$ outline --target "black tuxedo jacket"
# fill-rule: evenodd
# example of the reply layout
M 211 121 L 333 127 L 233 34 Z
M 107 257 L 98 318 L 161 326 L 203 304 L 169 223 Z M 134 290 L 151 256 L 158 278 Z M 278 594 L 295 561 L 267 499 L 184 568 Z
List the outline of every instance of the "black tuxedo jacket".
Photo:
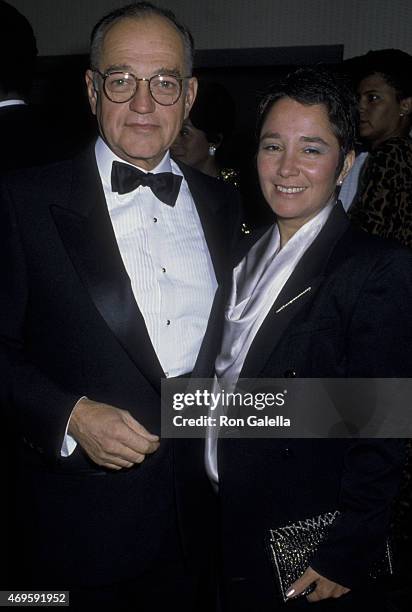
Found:
M 25 442 L 22 522 L 31 523 L 28 535 L 33 553 L 32 565 L 52 584 L 64 577 L 67 585 L 105 583 L 134 576 L 151 566 L 176 514 L 182 528 L 183 546 L 190 550 L 190 529 L 196 529 L 195 548 L 200 551 L 199 532 L 203 509 L 207 511 L 208 484 L 202 473 L 201 450 L 198 463 L 195 456 L 180 457 L 185 450 L 169 441 L 162 441 L 160 449 L 140 466 L 114 473 L 93 464 L 79 446 L 69 458 L 61 458 L 60 451 L 66 425 L 75 402 L 83 395 L 127 410 L 151 432 L 160 433 L 160 379 L 164 375 L 133 294 L 117 245 L 108 213 L 93 151 L 89 150 L 73 160 L 13 174 L 1 186 L 1 253 L 3 289 L 0 310 L 1 365 L 3 374 L 1 385 L 3 405 L 18 422 L 18 428 Z M 238 225 L 238 204 L 232 188 L 184 166 L 183 170 L 198 210 L 218 282 L 224 278 L 228 253 Z M 201 360 L 205 367 L 214 360 L 207 355 L 212 340 L 208 339 L 201 351 Z M 212 321 L 219 311 L 218 294 L 212 309 L 208 333 L 213 334 Z M 198 500 L 197 512 L 193 513 L 194 499 Z
M 271 611 L 277 598 L 274 575 L 264 543 L 269 530 L 337 509 L 343 512 L 311 563 L 319 573 L 345 586 L 353 587 L 364 581 L 383 541 L 389 522 L 391 502 L 397 491 L 404 454 L 404 444 L 397 440 L 305 439 L 222 440 L 218 444 L 219 485 L 223 527 L 223 563 L 229 609 Z M 273 305 L 252 344 L 240 376 L 244 378 L 319 377 L 410 377 L 412 373 L 412 252 L 387 241 L 382 241 L 352 228 L 341 206 L 337 204 L 321 232 L 302 258 Z

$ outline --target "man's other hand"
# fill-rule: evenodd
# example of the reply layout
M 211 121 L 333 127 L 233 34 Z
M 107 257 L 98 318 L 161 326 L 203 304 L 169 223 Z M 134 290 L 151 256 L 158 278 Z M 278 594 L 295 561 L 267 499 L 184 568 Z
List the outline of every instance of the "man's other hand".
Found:
M 112 406 L 87 399 L 81 399 L 74 409 L 70 419 L 68 432 L 81 446 L 93 462 L 106 468 L 117 470 L 130 467 L 137 463 L 141 463 L 147 455 L 155 452 L 160 445 L 159 437 L 150 433 L 137 421 L 133 418 L 129 412 Z

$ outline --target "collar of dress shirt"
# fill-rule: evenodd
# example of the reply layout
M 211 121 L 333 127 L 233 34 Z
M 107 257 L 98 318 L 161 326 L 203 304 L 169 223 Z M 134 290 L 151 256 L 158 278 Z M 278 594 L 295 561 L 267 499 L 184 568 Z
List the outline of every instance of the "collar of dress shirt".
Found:
M 0 108 L 3 107 L 13 106 L 22 105 L 26 105 L 26 103 L 24 100 L 20 99 L 9 99 L 11 100 L 6 100 L 0 101 Z
M 111 174 L 113 161 L 118 161 L 127 164 L 127 162 L 116 155 L 108 146 L 100 136 L 99 136 L 96 142 L 95 149 L 95 153 L 98 169 L 105 189 L 111 190 Z M 180 175 L 181 173 L 176 164 L 172 164 L 169 151 L 167 151 L 162 159 L 157 166 L 150 171 L 151 173 L 155 174 L 161 172 L 172 172 Z M 143 172 L 147 173 L 147 171 L 140 167 L 129 164 L 137 168 Z

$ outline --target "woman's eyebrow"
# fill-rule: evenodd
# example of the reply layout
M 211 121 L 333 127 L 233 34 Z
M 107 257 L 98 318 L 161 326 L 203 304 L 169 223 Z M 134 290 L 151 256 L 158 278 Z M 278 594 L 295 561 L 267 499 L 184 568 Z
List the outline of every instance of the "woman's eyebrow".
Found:
M 308 142 L 322 144 L 329 147 L 330 146 L 329 143 L 320 137 L 316 136 L 303 136 L 299 139 L 304 142 Z
M 277 132 L 266 132 L 261 135 L 260 140 L 263 140 L 267 138 L 280 138 L 280 134 Z

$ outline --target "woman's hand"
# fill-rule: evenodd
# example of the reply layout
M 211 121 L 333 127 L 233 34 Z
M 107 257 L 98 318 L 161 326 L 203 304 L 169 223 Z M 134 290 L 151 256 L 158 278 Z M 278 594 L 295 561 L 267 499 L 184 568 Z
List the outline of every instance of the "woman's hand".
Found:
M 322 576 L 309 566 L 301 577 L 291 585 L 287 593 L 288 599 L 291 599 L 299 595 L 312 584 L 315 583 L 316 585 L 315 589 L 309 594 L 306 597 L 309 602 L 314 602 L 330 598 L 338 598 L 350 591 L 350 589 L 328 579 Z

